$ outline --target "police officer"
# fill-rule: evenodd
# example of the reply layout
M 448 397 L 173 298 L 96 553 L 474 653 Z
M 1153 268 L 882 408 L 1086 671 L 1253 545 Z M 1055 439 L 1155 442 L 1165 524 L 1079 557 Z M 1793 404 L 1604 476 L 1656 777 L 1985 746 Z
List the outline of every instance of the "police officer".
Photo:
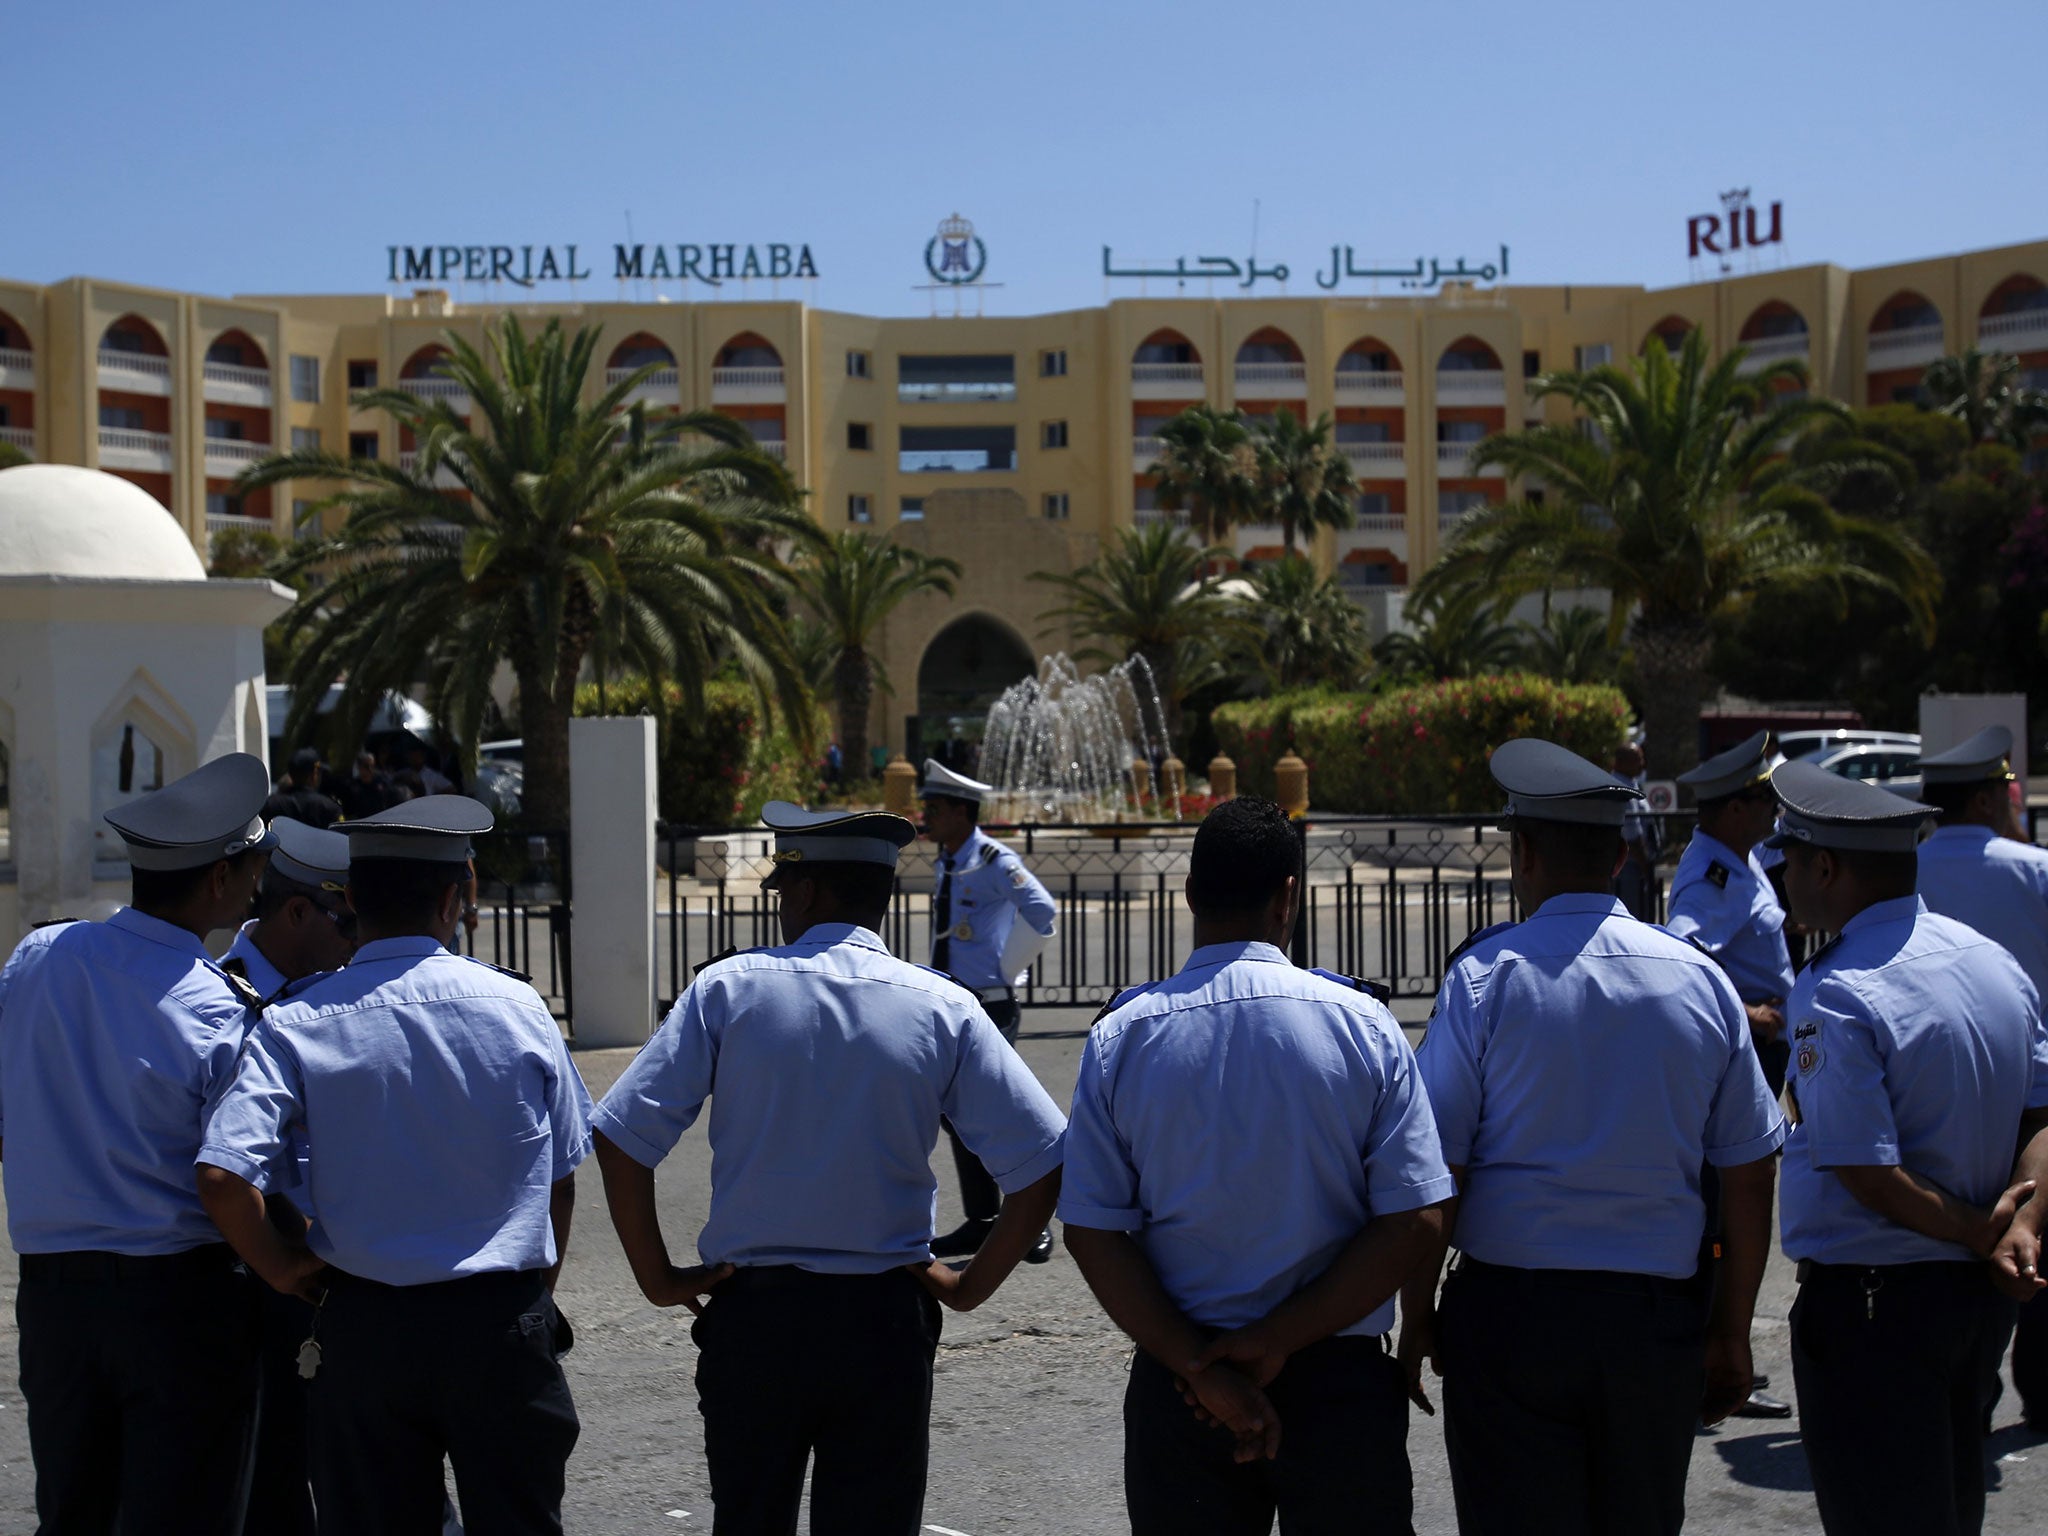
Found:
M 982 802 L 994 787 L 959 774 L 934 759 L 926 759 L 923 787 L 924 834 L 941 849 L 932 906 L 932 966 L 975 992 L 1005 1040 L 1015 1045 L 1021 1017 L 1014 988 L 1054 934 L 1056 907 L 1050 895 L 1013 850 L 982 833 L 978 824 Z M 963 1224 L 934 1241 L 933 1252 L 941 1258 L 973 1254 L 991 1229 L 1001 1198 L 993 1179 L 947 1124 L 947 1130 L 962 1190 Z M 1053 1240 L 1048 1228 L 1025 1256 L 1028 1263 L 1049 1260 Z
M 911 1534 L 921 1524 L 939 1302 L 964 1311 L 986 1299 L 1015 1266 L 1050 1217 L 1058 1190 L 1064 1123 L 1059 1111 L 968 990 L 889 954 L 878 934 L 891 897 L 899 849 L 917 835 L 909 820 L 880 812 L 810 812 L 776 801 L 763 812 L 777 844 L 766 888 L 776 893 L 784 945 L 726 958 L 705 967 L 597 1110 L 595 1141 L 613 1221 L 643 1293 L 655 1306 L 688 1306 L 699 1351 L 696 1379 L 719 1534 L 794 1531 L 808 1460 L 815 1459 L 810 1491 L 814 1530 Z M 943 1114 L 990 1169 L 1007 1198 L 977 1257 L 959 1272 L 931 1258 L 936 1189 L 929 1162 Z M 674 1266 L 657 1219 L 653 1173 L 711 1097 L 713 1169 L 709 1217 L 697 1240 L 700 1265 Z
M 1824 1530 L 1861 1535 L 1979 1531 L 1984 1511 L 1985 1364 L 2011 1325 L 2010 1304 L 1999 1294 L 2032 1295 L 2045 1202 L 2025 1180 L 2048 1182 L 2048 1045 L 2034 988 L 2004 948 L 1959 922 L 1931 913 L 1917 894 L 1916 845 L 1932 809 L 1797 761 L 1775 774 L 1791 910 L 1802 924 L 1838 935 L 1803 971 L 1790 998 L 1797 1125 L 1786 1147 L 1781 1204 L 1782 1246 L 1800 1264 L 1791 1343 L 1803 1438 Z
M 1454 1191 L 1409 1046 L 1391 1014 L 1367 992 L 1292 966 L 1285 949 L 1300 908 L 1298 837 L 1273 803 L 1244 796 L 1213 810 L 1196 830 L 1186 888 L 1196 947 L 1175 978 L 1121 997 L 1090 1030 L 1075 1091 L 1059 1210 L 1073 1255 L 1106 1311 L 1140 1346 L 1125 1393 L 1125 1497 L 1134 1534 L 1268 1533 L 1277 1510 L 1283 1531 L 1409 1530 L 1413 1510 L 1404 1377 L 1385 1346 L 1400 1284 L 1441 1250 L 1444 1204 Z M 1197 1422 L 1174 1385 L 1181 1376 L 1211 1423 Z
M 471 838 L 492 826 L 491 814 L 473 799 L 424 798 L 345 825 L 350 845 L 349 899 L 361 922 L 360 946 L 347 968 L 313 980 L 267 1011 L 230 1086 L 212 1109 L 196 1175 L 208 1210 L 251 1266 L 277 1289 L 324 1299 L 299 1364 L 309 1383 L 312 1477 L 322 1533 L 439 1533 L 442 1524 L 444 1456 L 452 1466 L 465 1522 L 478 1530 L 513 1533 L 559 1532 L 565 1467 L 579 1424 L 556 1354 L 560 1321 L 550 1296 L 567 1245 L 575 1168 L 587 1151 L 589 1101 L 554 1018 L 525 981 L 450 951 L 470 870 Z M 291 1150 L 302 1137 L 314 1220 L 307 1247 L 293 1244 L 265 1219 L 261 1191 L 290 1176 Z
M 1919 894 L 1930 910 L 1961 922 L 2001 944 L 2019 962 L 2043 1002 L 2048 1004 L 2048 851 L 2019 840 L 2010 793 L 2012 736 L 2007 727 L 1991 726 L 1945 753 L 1921 759 L 1922 800 L 1943 812 L 1942 822 L 1919 848 Z M 2012 1372 L 2028 1426 L 2048 1433 L 2048 1305 L 2021 1305 L 2012 1350 Z M 1993 1397 L 2002 1389 L 1993 1373 Z
M 1685 1484 L 1696 1422 L 1716 1422 L 1744 1401 L 1753 1380 L 1749 1324 L 1768 1253 L 1774 1162 L 1785 1127 L 1757 1063 L 1744 1009 L 1726 975 L 1699 950 L 1631 917 L 1612 891 L 1624 812 L 1639 792 L 1558 745 L 1525 738 L 1498 747 L 1489 768 L 1507 794 L 1513 888 L 1524 920 L 1479 934 L 1449 968 L 1417 1059 L 1459 1192 L 1449 1240 L 1463 1255 L 1445 1286 L 1438 1323 L 1434 1263 L 1404 1290 L 1401 1352 L 1419 1402 L 1424 1357 L 1442 1374 L 1447 1445 L 1460 1528 L 1470 1536 L 1530 1530 L 1676 1532 L 1683 1522 Z M 1705 1216 L 1699 1181 L 1706 1162 L 1721 1173 L 1725 1247 L 1710 1318 L 1703 1319 L 1694 1283 Z M 1541 1489 L 1541 1521 L 1529 1504 Z
M 133 901 L 105 921 L 38 929 L 10 962 L 0 1002 L 0 1079 L 9 1232 L 20 1258 L 17 1304 L 21 1373 L 42 1529 L 74 1534 L 130 1529 L 229 1536 L 241 1530 L 259 1386 L 255 1290 L 193 1191 L 190 1171 L 206 1100 L 230 1077 L 251 1021 L 254 994 L 211 961 L 202 941 L 246 915 L 272 841 L 259 816 L 269 778 L 259 758 L 234 753 L 105 814 L 128 848 Z
M 1774 1095 L 1782 1091 L 1788 1057 L 1782 1004 L 1792 988 L 1793 970 L 1783 933 L 1786 915 L 1755 849 L 1774 829 L 1778 804 L 1769 784 L 1775 757 L 1769 732 L 1763 731 L 1678 777 L 1694 794 L 1699 824 L 1673 875 L 1665 926 L 1678 937 L 1693 940 L 1723 967 L 1744 1003 L 1760 1063 Z

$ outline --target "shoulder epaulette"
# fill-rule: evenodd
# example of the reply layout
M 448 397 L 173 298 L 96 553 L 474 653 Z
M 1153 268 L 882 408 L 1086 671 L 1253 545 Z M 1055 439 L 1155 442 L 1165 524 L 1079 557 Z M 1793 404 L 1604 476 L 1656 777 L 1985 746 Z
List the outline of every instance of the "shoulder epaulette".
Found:
M 1704 878 L 1717 889 L 1726 890 L 1731 874 L 1730 869 L 1718 859 L 1710 863 Z
M 1444 963 L 1444 968 L 1447 972 L 1465 953 L 1479 943 L 1516 925 L 1510 921 L 1484 927 L 1475 931 L 1451 951 Z
M 49 919 L 30 925 L 30 931 L 34 931 L 78 922 L 84 920 L 68 917 L 62 917 Z
M 1843 936 L 1838 933 L 1806 959 L 1801 969 L 1805 970 L 1810 969 L 1817 965 L 1825 955 L 1840 943 Z
M 318 971 L 286 982 L 263 1003 L 266 1008 L 275 1004 L 287 1001 L 314 983 L 337 973 L 331 971 Z
M 692 967 L 692 977 L 700 975 L 711 966 L 746 952 L 735 946 L 730 946 L 722 952 Z
M 1090 1021 L 1090 1028 L 1121 1006 L 1150 990 L 1157 983 L 1145 983 L 1113 993 L 1106 1001 Z
M 1391 987 L 1354 976 L 1314 966 L 1311 973 L 1340 985 L 1371 996 L 1383 1005 L 1391 1002 L 1393 995 Z
M 238 958 L 220 962 L 216 969 L 227 981 L 237 997 L 249 1011 L 261 1015 L 266 1005 L 266 1001 L 249 980 L 243 963 Z
M 1010 851 L 1000 844 L 990 840 L 983 852 L 979 865 L 984 866 L 994 862 L 1001 854 Z
M 463 958 L 523 984 L 531 985 L 532 977 L 528 974 L 519 972 L 510 968 L 498 965 L 471 955 Z

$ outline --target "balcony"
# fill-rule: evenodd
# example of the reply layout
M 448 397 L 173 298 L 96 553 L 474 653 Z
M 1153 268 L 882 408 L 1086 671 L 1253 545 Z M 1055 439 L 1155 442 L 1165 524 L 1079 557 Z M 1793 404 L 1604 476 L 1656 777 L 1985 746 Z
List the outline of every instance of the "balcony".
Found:
M 1866 347 L 1866 372 L 1875 372 L 1924 366 L 1944 356 L 1944 336 L 1942 324 L 1935 323 L 1874 332 L 1868 335 Z
M 1134 471 L 1138 473 L 1146 473 L 1163 456 L 1165 441 L 1157 436 L 1139 436 L 1133 438 L 1132 451 Z
M 1405 404 L 1405 376 L 1399 371 L 1339 370 L 1335 375 L 1335 395 L 1339 400 L 1377 407 L 1399 407 Z
M 445 458 L 437 469 L 433 482 L 435 487 L 441 489 L 466 489 L 464 482 L 453 472 Z M 420 455 L 415 449 L 399 453 L 399 468 L 407 474 L 415 473 Z
M 627 396 L 628 403 L 642 402 L 652 405 L 674 406 L 680 403 L 679 370 L 675 366 L 654 369 Z M 607 368 L 605 382 L 608 390 L 623 383 L 640 370 L 634 367 Z
M 1983 349 L 2014 353 L 2048 350 L 2048 309 L 2036 309 L 1981 318 L 1978 325 L 1978 346 Z
M 787 453 L 786 440 L 777 440 L 757 439 L 754 445 L 757 450 L 778 462 L 786 462 Z
M 1504 471 L 1496 466 L 1477 467 L 1471 462 L 1473 454 L 1482 446 L 1477 442 L 1440 442 L 1436 445 L 1437 471 L 1440 478 L 1472 478 L 1505 479 Z
M 1145 526 L 1162 523 L 1167 523 L 1180 528 L 1190 527 L 1188 511 L 1184 510 L 1168 511 L 1154 508 L 1152 509 L 1138 509 L 1134 512 L 1133 521 L 1136 526 Z
M 714 367 L 712 371 L 712 404 L 777 404 L 786 402 L 785 369 L 779 367 Z
M 1504 406 L 1506 402 L 1505 374 L 1501 370 L 1455 369 L 1439 371 L 1436 376 L 1436 394 L 1439 405 L 1470 407 Z
M 36 372 L 33 354 L 24 350 L 0 347 L 0 389 L 34 390 L 36 380 Z
M 100 468 L 163 473 L 169 473 L 172 468 L 172 441 L 169 434 L 124 428 L 100 427 L 98 431 Z
M 1761 337 L 1739 343 L 1746 351 L 1738 370 L 1740 374 L 1754 373 L 1774 362 L 1786 359 L 1806 360 L 1809 354 L 1810 336 L 1807 332 Z
M 125 393 L 168 396 L 173 392 L 169 357 L 102 349 L 97 354 L 99 388 Z
M 1205 396 L 1204 366 L 1198 362 L 1185 363 L 1133 363 L 1131 371 L 1132 395 L 1134 399 L 1199 400 Z
M 205 520 L 207 534 L 211 535 L 223 532 L 234 532 L 271 534 L 276 531 L 269 517 L 208 513 Z
M 1364 534 L 1405 534 L 1408 525 L 1405 516 L 1400 514 L 1373 514 L 1355 516 L 1350 532 Z
M 459 380 L 435 376 L 424 376 L 400 379 L 398 387 L 424 401 L 446 403 L 459 415 L 466 415 L 472 405 L 465 385 Z
M 1364 443 L 1339 443 L 1342 453 L 1349 462 L 1356 477 L 1364 479 L 1400 479 L 1406 476 L 1405 444 L 1400 442 Z
M 32 428 L 0 426 L 0 442 L 29 453 L 33 453 L 35 448 L 35 434 Z
M 1470 520 L 1471 513 L 1439 513 L 1437 520 L 1437 532 L 1440 545 L 1446 544 L 1455 538 Z
M 203 395 L 205 400 L 219 403 L 264 408 L 269 408 L 273 403 L 273 388 L 268 370 L 210 361 L 203 364 Z
M 1009 472 L 1015 469 L 1014 454 L 1004 454 L 998 451 L 964 448 L 960 449 L 904 450 L 899 451 L 899 473 L 968 473 Z
M 1306 364 L 1301 362 L 1280 362 L 1276 363 L 1237 363 L 1234 369 L 1234 386 L 1237 397 L 1264 400 L 1305 399 L 1307 395 Z
M 212 478 L 233 478 L 250 466 L 271 456 L 275 452 L 272 443 L 208 437 L 205 441 L 205 473 Z

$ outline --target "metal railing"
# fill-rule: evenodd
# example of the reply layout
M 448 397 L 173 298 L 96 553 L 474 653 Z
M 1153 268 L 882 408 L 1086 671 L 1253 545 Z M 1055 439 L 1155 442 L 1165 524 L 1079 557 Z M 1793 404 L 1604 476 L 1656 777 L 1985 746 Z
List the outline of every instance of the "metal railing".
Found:
M 1313 817 L 1298 824 L 1306 875 L 1303 914 L 1295 939 L 1294 960 L 1374 982 L 1409 1000 L 1434 997 L 1450 957 L 1473 931 L 1518 916 L 1510 883 L 1507 838 L 1492 817 Z M 1193 949 L 1193 923 L 1183 897 L 1194 825 L 1131 822 L 1102 827 L 990 826 L 984 829 L 1013 847 L 1057 903 L 1057 934 L 1017 992 L 1029 1007 L 1094 1006 L 1125 988 L 1171 975 Z M 781 944 L 776 899 L 759 888 L 766 860 L 743 850 L 761 831 L 665 825 L 658 830 L 657 990 L 666 1009 L 700 967 L 729 950 Z M 896 954 L 921 963 L 930 956 L 932 933 L 930 853 L 919 844 L 907 857 L 881 934 Z M 1663 818 L 1669 852 L 1652 881 L 1653 918 L 1663 917 L 1664 882 L 1692 825 L 1689 813 Z
M 479 920 L 474 932 L 458 931 L 457 946 L 462 952 L 526 976 L 573 1039 L 573 993 L 571 963 L 571 903 L 569 839 L 568 831 L 502 829 L 475 838 Z

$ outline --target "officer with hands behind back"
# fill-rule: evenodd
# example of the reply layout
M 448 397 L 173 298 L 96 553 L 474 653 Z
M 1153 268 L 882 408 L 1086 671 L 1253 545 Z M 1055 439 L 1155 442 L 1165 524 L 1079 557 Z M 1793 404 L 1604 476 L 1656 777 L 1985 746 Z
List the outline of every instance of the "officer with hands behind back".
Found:
M 775 866 L 765 886 L 776 895 L 784 945 L 725 958 L 704 968 L 597 1110 L 595 1142 L 613 1221 L 642 1291 L 655 1306 L 684 1305 L 696 1314 L 697 1384 L 718 1534 L 793 1531 L 810 1460 L 813 1531 L 915 1534 L 922 1519 L 940 1302 L 962 1311 L 982 1303 L 1012 1271 L 1050 1218 L 1059 1186 L 1064 1120 L 972 993 L 950 980 L 891 956 L 880 937 L 901 848 L 917 834 L 908 819 L 879 812 L 816 812 L 772 801 L 762 817 L 775 834 Z M 944 1115 L 1007 1196 L 974 1261 L 958 1272 L 931 1258 L 936 1187 L 929 1163 Z M 654 1172 L 710 1098 L 711 1204 L 695 1267 L 673 1265 L 655 1209 Z
M 1499 746 L 1489 769 L 1507 794 L 1512 875 L 1522 921 L 1478 934 L 1449 967 L 1417 1059 L 1458 1189 L 1449 1239 L 1462 1256 L 1436 1304 L 1436 1259 L 1403 1290 L 1401 1353 L 1419 1403 L 1424 1358 L 1442 1374 L 1447 1448 L 1460 1528 L 1470 1536 L 1601 1531 L 1644 1536 L 1681 1529 L 1695 1425 L 1725 1418 L 1751 1391 L 1750 1321 L 1769 1250 L 1774 1155 L 1785 1126 L 1757 1063 L 1746 1014 L 1726 975 L 1700 951 L 1633 917 L 1612 893 L 1626 809 L 1639 792 L 1560 746 L 1526 737 Z M 1695 1283 L 1705 1216 L 1700 1170 L 1711 1161 L 1722 1177 L 1725 1251 L 1710 1319 L 1703 1319 Z
M 1980 1531 L 1986 1502 L 1982 1457 L 1987 1378 L 2012 1322 L 2011 1301 L 2037 1292 L 2048 1163 L 2048 1040 L 2035 990 L 2006 949 L 1957 921 L 1931 913 L 1916 892 L 1918 841 L 1935 812 L 1891 793 L 1795 761 L 1776 773 L 1788 898 L 1797 921 L 1837 935 L 1802 972 L 1789 1002 L 1798 1124 L 1786 1146 L 1780 1208 L 1784 1251 L 1800 1263 L 1791 1341 L 1802 1433 L 1823 1528 L 1834 1536 Z
M 277 1289 L 323 1300 L 299 1361 L 309 1384 L 312 1477 L 323 1536 L 437 1536 L 443 1526 L 444 1457 L 452 1466 L 465 1523 L 480 1532 L 558 1533 L 566 1463 L 580 1426 L 556 1353 L 561 1324 L 550 1295 L 568 1243 L 575 1168 L 588 1151 L 589 1101 L 555 1019 L 525 980 L 450 951 L 471 873 L 472 837 L 492 827 L 489 810 L 467 797 L 439 795 L 344 824 L 350 847 L 348 898 L 360 921 L 360 946 L 346 969 L 317 978 L 265 1012 L 231 1084 L 212 1107 L 196 1173 L 205 1206 L 250 1265 Z M 307 1246 L 293 1243 L 265 1218 L 262 1191 L 290 1178 L 300 1144 L 314 1219 Z
M 1050 895 L 1013 850 L 982 833 L 978 824 L 984 798 L 993 788 L 927 758 L 923 785 L 924 835 L 940 846 L 932 909 L 932 966 L 974 992 L 1006 1041 L 1015 1046 L 1021 1014 L 1014 989 L 1055 932 L 1056 907 Z M 960 1182 L 965 1221 L 932 1243 L 936 1257 L 972 1255 L 990 1230 L 1001 1201 L 994 1180 L 947 1123 L 946 1128 Z M 1049 1227 L 1026 1254 L 1026 1262 L 1046 1263 L 1053 1249 Z
M 1125 1398 L 1125 1496 L 1136 1536 L 1265 1536 L 1277 1514 L 1289 1534 L 1409 1530 L 1413 1504 L 1403 1378 L 1386 1348 L 1395 1294 L 1414 1268 L 1441 1252 L 1444 1201 L 1454 1192 L 1406 1038 L 1383 1005 L 1355 986 L 1293 967 L 1284 949 L 1299 913 L 1299 841 L 1284 812 L 1270 801 L 1240 797 L 1208 813 L 1195 834 L 1186 886 L 1196 946 L 1177 976 L 1123 996 L 1093 1025 L 1078 1071 L 1060 1210 L 1070 1249 L 1105 1312 L 1139 1344 Z M 1180 1377 L 1201 1419 L 1181 1400 Z
M 203 939 L 245 918 L 273 841 L 259 816 L 270 782 L 261 760 L 237 752 L 105 814 L 129 851 L 134 899 L 106 921 L 49 926 L 27 937 L 0 977 L 0 1080 L 9 1232 L 20 1259 L 17 1313 L 21 1372 L 41 1529 L 70 1536 L 145 1529 L 171 1536 L 234 1536 L 242 1527 L 259 1387 L 256 1292 L 191 1187 L 205 1104 L 233 1075 L 257 998 L 210 959 Z

